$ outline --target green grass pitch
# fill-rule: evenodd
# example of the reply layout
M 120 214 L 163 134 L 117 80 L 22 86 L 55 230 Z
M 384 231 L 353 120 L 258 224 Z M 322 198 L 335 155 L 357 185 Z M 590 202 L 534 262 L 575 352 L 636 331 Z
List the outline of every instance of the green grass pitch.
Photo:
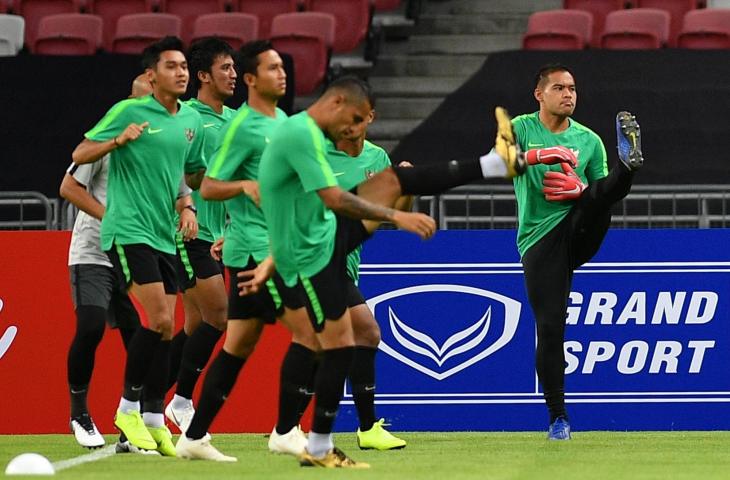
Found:
M 359 451 L 353 434 L 337 434 L 335 440 L 337 445 L 356 460 L 370 462 L 371 470 L 348 470 L 326 471 L 322 469 L 301 468 L 293 457 L 270 454 L 267 450 L 265 435 L 259 434 L 215 434 L 213 443 L 224 453 L 238 457 L 238 464 L 225 464 L 129 454 L 115 455 L 93 462 L 61 470 L 55 476 L 64 478 L 124 480 L 135 479 L 174 480 L 189 479 L 311 479 L 328 477 L 340 479 L 439 479 L 450 480 L 473 479 L 605 479 L 618 480 L 651 479 L 671 480 L 680 479 L 730 479 L 730 432 L 576 432 L 571 442 L 548 442 L 543 432 L 507 433 L 449 432 L 445 433 L 400 433 L 409 443 L 404 450 L 385 452 Z M 77 446 L 71 435 L 0 435 L 0 463 L 3 472 L 8 462 L 18 454 L 26 452 L 41 453 L 54 463 L 89 453 Z M 107 436 L 107 441 L 113 442 L 115 437 Z

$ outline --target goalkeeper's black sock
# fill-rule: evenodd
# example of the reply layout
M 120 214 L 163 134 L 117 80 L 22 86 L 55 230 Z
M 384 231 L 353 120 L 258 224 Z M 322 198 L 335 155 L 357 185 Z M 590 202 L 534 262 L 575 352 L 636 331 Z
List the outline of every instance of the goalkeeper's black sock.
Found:
M 394 172 L 398 178 L 402 195 L 427 195 L 438 194 L 451 188 L 462 185 L 484 178 L 481 164 L 479 159 L 472 159 L 468 160 L 459 160 L 407 167 L 393 167 Z

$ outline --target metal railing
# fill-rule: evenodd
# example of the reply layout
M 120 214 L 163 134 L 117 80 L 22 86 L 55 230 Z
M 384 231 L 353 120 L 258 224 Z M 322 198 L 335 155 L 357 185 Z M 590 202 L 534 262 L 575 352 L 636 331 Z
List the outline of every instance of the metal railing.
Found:
M 612 228 L 719 228 L 730 227 L 730 186 L 722 185 L 634 185 L 629 195 L 613 208 Z M 423 196 L 416 199 L 414 209 L 428 214 L 437 220 L 440 229 L 511 229 L 517 227 L 517 206 L 512 185 L 471 185 L 456 188 L 437 196 Z M 76 213 L 75 207 L 67 202 L 49 198 L 38 192 L 19 192 L 0 192 L 0 229 L 26 230 L 31 229 L 71 229 Z
M 0 191 L 0 226 L 0 230 L 50 230 L 55 229 L 55 220 L 57 216 L 58 204 L 57 199 L 51 200 L 40 192 L 28 191 Z

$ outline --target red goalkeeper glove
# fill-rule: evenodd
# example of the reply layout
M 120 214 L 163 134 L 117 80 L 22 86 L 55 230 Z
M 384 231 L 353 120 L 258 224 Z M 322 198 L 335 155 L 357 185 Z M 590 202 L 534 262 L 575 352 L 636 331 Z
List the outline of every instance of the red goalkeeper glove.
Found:
M 575 200 L 579 198 L 587 186 L 569 165 L 563 163 L 561 166 L 564 172 L 559 172 L 549 171 L 545 173 L 543 180 L 543 190 L 546 200 L 551 201 L 558 201 Z
M 572 167 L 577 167 L 579 161 L 575 155 L 569 148 L 561 146 L 556 146 L 547 148 L 527 150 L 526 155 L 527 163 L 531 165 L 540 164 L 550 165 L 560 163 L 568 163 Z

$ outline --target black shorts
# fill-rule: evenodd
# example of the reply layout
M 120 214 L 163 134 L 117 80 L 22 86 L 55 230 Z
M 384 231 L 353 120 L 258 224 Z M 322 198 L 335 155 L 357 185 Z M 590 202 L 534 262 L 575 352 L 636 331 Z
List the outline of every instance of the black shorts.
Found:
M 188 241 L 183 241 L 178 235 L 176 243 L 178 248 L 176 254 L 177 260 L 176 265 L 179 281 L 179 290 L 182 292 L 195 286 L 195 278 L 206 279 L 223 273 L 223 266 L 210 255 L 210 249 L 213 243 L 200 239 L 195 239 Z
M 106 251 L 114 268 L 119 284 L 125 292 L 133 282 L 140 285 L 158 282 L 163 282 L 165 294 L 176 294 L 178 290 L 177 276 L 175 269 L 175 256 L 155 249 L 145 244 L 136 244 L 120 245 L 115 243 L 110 250 Z
M 140 326 L 139 316 L 127 293 L 121 287 L 113 268 L 104 265 L 92 264 L 76 264 L 69 267 L 73 303 L 75 308 L 82 306 L 95 306 L 108 310 L 107 322 L 111 328 L 122 328 L 133 329 Z
M 251 295 L 239 296 L 237 272 L 255 269 L 257 264 L 252 255 L 247 265 L 243 268 L 227 267 L 229 274 L 230 283 L 228 303 L 228 319 L 260 319 L 267 324 L 273 324 L 283 311 L 283 307 L 280 292 L 284 285 L 280 276 L 276 275 L 266 283 L 266 287 Z
M 285 306 L 292 309 L 300 308 L 303 304 L 307 309 L 309 317 L 315 331 L 320 333 L 324 328 L 324 319 L 336 320 L 342 317 L 348 307 L 348 285 L 351 281 L 347 274 L 346 267 L 346 258 L 349 253 L 360 245 L 370 236 L 361 221 L 338 215 L 334 249 L 329 263 L 318 273 L 310 277 L 300 276 L 295 286 L 290 288 L 284 287 L 280 293 Z
M 350 308 L 360 305 L 367 303 L 358 287 L 352 279 L 348 275 L 347 280 L 347 304 L 348 308 Z

